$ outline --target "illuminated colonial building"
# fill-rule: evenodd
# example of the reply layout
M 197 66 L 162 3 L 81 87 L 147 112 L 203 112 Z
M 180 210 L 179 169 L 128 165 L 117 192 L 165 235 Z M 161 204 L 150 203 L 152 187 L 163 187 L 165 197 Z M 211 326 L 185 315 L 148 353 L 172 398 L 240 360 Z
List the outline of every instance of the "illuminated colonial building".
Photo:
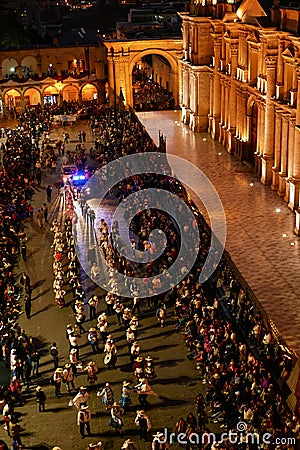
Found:
M 262 183 L 270 185 L 288 204 L 296 213 L 296 225 L 295 232 L 299 233 L 300 141 L 300 61 L 299 57 L 300 43 L 299 31 L 300 23 L 300 12 L 298 8 L 272 6 L 270 20 L 257 0 L 244 0 L 237 9 L 232 0 L 220 3 L 216 0 L 192 0 L 190 6 L 190 12 L 180 13 L 183 23 L 182 90 L 181 94 L 182 120 L 195 131 L 208 131 L 225 146 L 230 153 L 252 165 Z
M 59 47 L 36 49 L 26 49 L 10 51 L 0 51 L 0 111 L 5 112 L 14 109 L 19 113 L 27 106 L 47 103 L 55 103 L 60 104 L 64 100 L 68 101 L 77 100 L 81 101 L 97 99 L 103 100 L 105 96 L 106 67 L 104 47 L 96 45 Z

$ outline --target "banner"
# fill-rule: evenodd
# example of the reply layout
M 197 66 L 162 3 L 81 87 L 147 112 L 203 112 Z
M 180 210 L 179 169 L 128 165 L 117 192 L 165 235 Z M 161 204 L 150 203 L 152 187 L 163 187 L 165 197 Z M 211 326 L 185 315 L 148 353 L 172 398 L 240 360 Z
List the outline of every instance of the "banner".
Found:
M 53 118 L 54 121 L 69 122 L 75 122 L 77 118 L 77 115 L 75 114 L 69 114 L 67 115 L 54 115 Z

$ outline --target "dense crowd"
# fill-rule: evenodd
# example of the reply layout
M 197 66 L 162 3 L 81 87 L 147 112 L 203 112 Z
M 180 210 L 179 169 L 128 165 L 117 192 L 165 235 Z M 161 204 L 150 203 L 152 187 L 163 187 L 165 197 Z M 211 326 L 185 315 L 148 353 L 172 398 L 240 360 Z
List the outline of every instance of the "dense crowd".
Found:
M 160 228 L 167 237 L 166 250 L 160 258 L 143 266 L 138 263 L 131 263 L 117 252 L 123 247 L 118 223 L 114 222 L 110 230 L 103 218 L 96 230 L 97 243 L 87 248 L 91 279 L 96 282 L 99 275 L 99 251 L 106 260 L 110 279 L 110 291 L 105 295 L 106 310 L 99 312 L 99 297 L 93 293 L 89 297 L 82 287 L 73 231 L 80 214 L 89 227 L 94 227 L 96 213 L 92 214 L 87 199 L 81 198 L 76 203 L 71 189 L 65 188 L 63 193 L 65 213 L 64 223 L 53 220 L 51 227 L 53 235 L 53 285 L 54 299 L 59 308 L 64 308 L 66 289 L 70 287 L 72 294 L 73 323 L 66 324 L 66 338 L 69 349 L 69 361 L 61 368 L 58 349 L 55 341 L 50 349 L 54 370 L 51 380 L 56 398 L 61 398 L 61 389 L 64 384 L 70 396 L 70 407 L 75 409 L 80 436 L 91 435 L 89 397 L 99 376 L 93 356 L 89 362 L 84 361 L 79 352 L 80 344 L 84 339 L 90 346 L 91 355 L 95 355 L 103 350 L 107 367 L 113 370 L 118 366 L 119 344 L 109 330 L 111 316 L 116 315 L 127 349 L 128 361 L 137 384 L 133 385 L 125 379 L 119 387 L 118 398 L 108 380 L 101 380 L 101 387 L 97 394 L 102 400 L 107 416 L 108 424 L 119 434 L 123 434 L 124 424 L 123 415 L 136 401 L 139 405 L 134 419 L 141 439 L 150 440 L 153 450 L 168 449 L 168 443 L 160 432 L 152 435 L 151 417 L 147 414 L 148 396 L 157 396 L 151 385 L 158 377 L 151 356 L 143 356 L 139 333 L 141 307 L 149 309 L 156 318 L 159 326 L 164 327 L 167 310 L 174 312 L 175 329 L 182 334 L 187 347 L 188 358 L 195 361 L 203 387 L 195 400 L 193 411 L 177 421 L 175 435 L 183 433 L 188 437 L 198 433 L 207 437 L 209 420 L 223 428 L 234 431 L 241 420 L 247 424 L 247 432 L 270 433 L 273 442 L 263 448 L 274 448 L 275 437 L 298 437 L 300 425 L 297 415 L 289 411 L 279 385 L 288 378 L 292 367 L 291 355 L 277 344 L 272 335 L 266 321 L 224 258 L 210 284 L 201 285 L 196 281 L 209 250 L 210 233 L 198 215 L 189 226 L 199 228 L 201 241 L 197 262 L 189 274 L 184 261 L 179 267 L 180 275 L 188 274 L 178 285 L 167 269 L 178 256 L 178 229 L 172 219 L 162 211 L 159 201 L 150 207 L 136 200 L 132 207 L 141 210 L 130 224 L 131 250 L 156 252 L 148 236 L 151 229 Z M 30 319 L 30 303 L 32 288 L 30 279 L 25 272 L 18 281 L 14 278 L 13 267 L 20 253 L 26 260 L 26 235 L 21 221 L 30 215 L 30 203 L 33 193 L 33 182 L 39 179 L 41 161 L 54 110 L 47 106 L 29 110 L 21 116 L 16 130 L 7 130 L 7 143 L 2 146 L 3 164 L 1 171 L 0 210 L 0 252 L 1 326 L 0 333 L 3 359 L 11 374 L 11 383 L 0 390 L 5 428 L 12 441 L 11 448 L 21 448 L 20 427 L 15 407 L 25 403 L 23 391 L 30 388 L 32 376 L 38 376 L 40 355 L 31 338 L 16 324 L 21 311 L 20 298 L 24 298 L 26 315 Z M 96 169 L 119 157 L 140 152 L 156 151 L 154 144 L 130 111 L 92 105 L 89 109 L 89 125 L 95 136 L 95 144 L 90 152 Z M 174 193 L 184 201 L 188 202 L 186 193 L 166 168 L 166 175 L 160 176 L 145 174 L 127 178 L 112 189 L 109 195 L 117 201 L 126 200 L 127 196 L 146 187 L 158 187 Z M 138 275 L 146 280 L 153 276 L 147 300 L 141 302 L 139 291 L 133 280 L 129 283 L 130 299 L 125 299 L 115 276 L 117 270 L 127 277 Z M 36 395 L 40 413 L 45 411 L 46 397 L 42 387 L 37 386 Z M 161 288 L 157 274 L 164 273 L 170 290 L 167 295 L 159 295 Z M 76 388 L 76 379 L 79 373 L 86 374 L 86 384 Z M 133 449 L 138 448 L 130 439 L 126 439 L 121 449 Z M 102 449 L 102 443 L 89 444 L 89 449 Z M 149 157 L 149 174 L 157 162 Z M 227 441 L 221 445 L 229 449 L 237 446 Z M 86 305 L 88 305 L 90 325 L 86 326 Z M 51 151 L 55 160 L 59 151 L 55 148 Z M 193 240 L 188 231 L 184 241 Z M 192 448 L 192 443 L 186 442 L 186 450 Z M 176 213 L 180 216 L 184 212 L 176 207 Z M 85 154 L 79 149 L 80 157 Z
M 176 286 L 170 281 L 171 292 L 168 297 L 168 305 L 175 304 L 176 328 L 182 330 L 185 342 L 189 350 L 188 357 L 196 362 L 202 382 L 206 389 L 206 396 L 199 395 L 196 400 L 196 411 L 199 419 L 190 424 L 183 419 L 188 435 L 198 431 L 205 431 L 209 418 L 228 430 L 234 430 L 240 419 L 246 422 L 248 432 L 262 433 L 270 433 L 273 445 L 278 436 L 298 438 L 300 424 L 297 416 L 288 410 L 282 393 L 278 388 L 282 381 L 287 379 L 291 372 L 293 355 L 274 341 L 269 326 L 260 311 L 245 291 L 226 261 L 222 260 L 216 276 L 209 286 L 197 284 L 196 278 L 208 253 L 210 238 L 210 234 L 200 219 L 198 223 L 201 235 L 201 246 L 198 259 L 198 264 L 186 279 Z M 167 218 L 153 209 L 149 209 L 145 209 L 137 215 L 131 225 L 132 236 L 131 241 L 133 249 L 147 250 L 152 246 L 147 240 L 150 231 L 160 225 L 167 235 L 171 244 L 171 249 L 167 247 L 166 258 L 156 261 L 156 271 L 160 272 L 166 269 L 166 263 L 172 262 L 170 250 L 174 251 L 173 257 L 176 258 L 176 238 L 172 241 L 172 235 L 176 236 L 176 228 L 171 231 Z M 109 263 L 109 267 L 116 267 L 129 277 L 136 273 L 137 267 L 129 264 L 115 249 L 122 250 L 122 243 L 118 242 L 118 231 L 113 223 L 110 239 L 106 228 L 100 227 L 100 248 Z M 118 185 L 114 194 L 118 198 L 124 199 L 131 193 L 153 185 L 156 181 L 158 185 L 179 193 L 170 176 L 163 180 L 158 177 L 154 180 L 144 175 L 127 179 L 122 185 Z M 117 129 L 113 126 L 102 138 L 108 147 L 116 138 Z M 130 288 L 133 298 L 132 304 L 135 308 L 136 297 L 141 293 L 135 291 L 134 281 Z M 120 292 L 112 271 L 111 284 L 117 295 Z M 153 267 L 150 263 L 146 268 L 147 277 L 153 275 Z M 148 303 L 159 300 L 154 287 L 152 291 L 154 296 Z M 134 146 L 129 146 L 130 152 L 135 152 Z M 100 155 L 97 162 L 105 163 Z M 225 292 L 227 296 L 225 301 L 218 298 L 223 299 Z
M 134 107 L 137 111 L 166 110 L 170 109 L 174 109 L 175 103 L 173 93 L 164 88 L 158 83 L 153 81 L 147 74 L 145 70 L 142 70 L 134 66 L 132 75 L 133 85 L 133 99 Z
M 29 277 L 24 272 L 18 280 L 14 273 L 14 267 L 20 254 L 26 260 L 27 237 L 24 228 L 24 219 L 33 213 L 30 202 L 34 191 L 33 186 L 35 178 L 39 179 L 38 172 L 36 165 L 39 159 L 39 132 L 47 128 L 46 122 L 40 121 L 40 127 L 35 123 L 27 120 L 26 114 L 20 118 L 19 126 L 15 130 L 6 129 L 6 143 L 1 146 L 2 156 L 0 202 L 0 243 L 1 247 L 0 268 L 0 288 L 1 292 L 0 319 L 1 327 L 0 336 L 3 361 L 11 374 L 10 383 L 0 388 L 0 395 L 3 412 L 5 430 L 12 441 L 11 446 L 15 449 L 21 448 L 20 426 L 18 422 L 18 415 L 15 411 L 15 405 L 24 405 L 25 399 L 21 389 L 21 382 L 28 391 L 31 382 L 32 370 L 38 365 L 39 355 L 34 347 L 32 338 L 18 325 L 18 318 L 22 311 L 21 300 L 24 299 L 26 316 L 30 317 L 32 287 Z

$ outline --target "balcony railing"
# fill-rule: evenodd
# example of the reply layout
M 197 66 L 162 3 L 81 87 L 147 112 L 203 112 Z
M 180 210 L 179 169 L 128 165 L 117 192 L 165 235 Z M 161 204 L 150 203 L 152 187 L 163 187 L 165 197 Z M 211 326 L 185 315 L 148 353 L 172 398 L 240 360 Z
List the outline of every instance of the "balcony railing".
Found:
M 76 80 L 79 80 L 88 77 L 91 79 L 96 79 L 96 77 L 95 72 L 87 72 L 87 71 L 76 74 L 66 71 L 62 71 L 62 75 L 59 75 L 55 72 L 48 74 L 43 73 L 42 76 L 38 76 L 38 74 L 34 74 L 29 76 L 23 77 L 19 77 L 15 75 L 12 75 L 5 77 L 1 80 L 0 79 L 0 84 L 2 84 L 6 83 L 11 80 L 15 81 L 17 83 L 23 84 L 29 81 L 29 80 L 38 81 L 42 81 L 46 79 L 47 78 L 51 78 L 56 81 L 63 81 L 68 78 L 70 77 Z

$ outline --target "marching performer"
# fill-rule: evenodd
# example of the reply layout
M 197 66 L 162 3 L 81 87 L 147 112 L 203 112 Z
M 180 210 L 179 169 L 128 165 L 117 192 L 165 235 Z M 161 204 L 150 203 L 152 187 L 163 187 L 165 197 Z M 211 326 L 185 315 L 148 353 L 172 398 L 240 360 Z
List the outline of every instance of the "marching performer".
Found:
M 112 340 L 112 335 L 109 335 L 104 347 L 104 353 L 106 353 L 106 355 L 104 359 L 104 364 L 106 364 L 108 368 L 109 369 L 113 368 L 114 370 L 117 360 L 117 349 L 113 339 Z
M 153 381 L 157 376 L 155 372 L 153 361 L 151 357 L 149 356 L 148 355 L 145 359 L 144 366 L 144 373 L 145 377 L 148 381 L 149 382 Z
M 140 382 L 134 387 L 137 389 L 139 403 L 144 407 L 149 405 L 149 403 L 147 400 L 148 395 L 158 396 L 150 387 L 146 379 L 147 378 L 142 378 L 138 381 Z
M 94 385 L 97 380 L 97 377 L 98 369 L 95 362 L 94 361 L 90 361 L 84 371 L 87 372 L 87 380 L 88 382 L 91 386 Z
M 101 395 L 102 399 L 102 402 L 105 406 L 106 411 L 107 410 L 111 409 L 111 408 L 114 403 L 114 393 L 109 383 L 106 383 L 105 387 L 102 390 L 102 391 L 97 392 L 97 396 L 100 397 Z
M 139 382 L 139 379 L 144 377 L 144 368 L 143 359 L 142 357 L 138 357 L 135 361 L 133 365 L 134 376 L 136 377 Z
M 119 405 L 126 411 L 128 410 L 132 403 L 131 398 L 131 393 L 132 389 L 130 386 L 130 382 L 129 382 L 125 380 L 122 385 L 122 393 L 119 401 Z

